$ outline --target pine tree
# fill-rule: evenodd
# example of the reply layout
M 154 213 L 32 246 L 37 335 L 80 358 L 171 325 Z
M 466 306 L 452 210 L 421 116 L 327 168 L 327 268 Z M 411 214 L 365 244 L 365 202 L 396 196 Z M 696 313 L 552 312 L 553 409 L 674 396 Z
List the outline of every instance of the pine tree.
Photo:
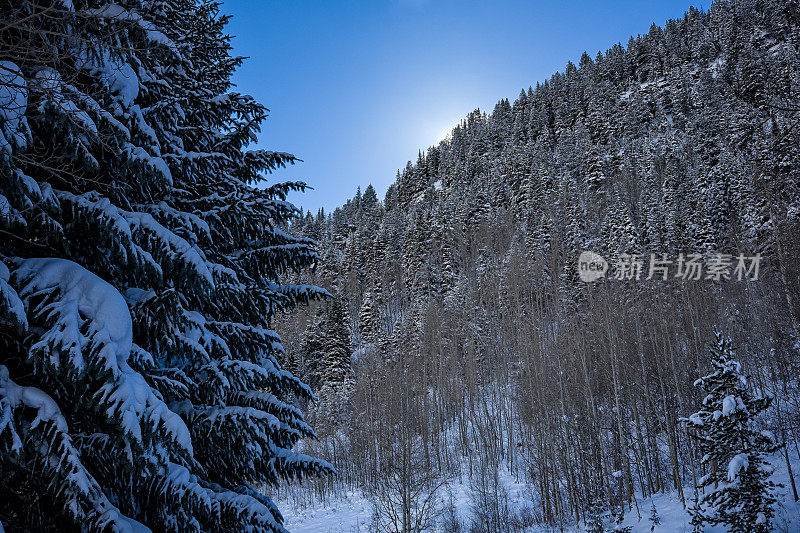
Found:
M 322 369 L 321 364 L 324 342 L 324 335 L 323 331 L 325 322 L 325 317 L 324 308 L 320 307 L 315 314 L 313 319 L 309 322 L 298 350 L 299 360 L 297 364 L 300 378 L 313 390 L 318 390 L 321 385 L 321 373 Z
M 322 364 L 323 370 L 321 376 L 322 382 L 337 387 L 341 387 L 349 380 L 351 371 L 350 354 L 350 338 L 347 326 L 348 320 L 345 313 L 345 308 L 339 298 L 333 298 L 326 305 L 326 322 L 325 320 Z
M 586 533 L 605 533 L 604 520 L 606 514 L 605 507 L 601 499 L 596 498 L 590 506 L 588 515 L 586 518 Z
M 242 60 L 232 56 L 219 3 L 193 0 L 129 1 L 94 8 L 62 0 L 44 4 L 23 2 L 3 14 L 1 42 L 19 45 L 6 50 L 0 69 L 0 97 L 15 104 L 3 109 L 0 167 L 0 232 L 13 238 L 0 240 L 0 474 L 0 522 L 12 530 L 217 531 L 284 531 L 279 510 L 255 488 L 333 470 L 328 463 L 291 451 L 297 440 L 314 435 L 288 397 L 312 397 L 308 386 L 280 367 L 281 339 L 268 325 L 277 312 L 326 294 L 315 286 L 286 284 L 286 275 L 316 262 L 312 242 L 281 230 L 298 211 L 286 201 L 287 192 L 305 187 L 298 183 L 251 187 L 274 169 L 294 162 L 293 155 L 248 149 L 268 111 L 251 98 L 231 91 L 231 74 Z
M 338 298 L 332 298 L 317 310 L 315 317 L 306 330 L 299 350 L 301 359 L 299 369 L 302 378 L 312 387 L 316 401 L 313 406 L 312 413 L 315 424 L 322 436 L 330 434 L 331 429 L 344 422 L 353 388 L 353 374 L 351 366 L 351 357 L 350 342 L 344 306 Z
M 636 230 L 624 200 L 617 193 L 609 205 L 604 224 L 603 231 L 604 243 L 607 248 L 608 255 L 611 257 L 624 253 L 631 254 L 640 253 L 638 238 Z
M 707 523 L 713 525 L 724 524 L 733 533 L 766 532 L 771 530 L 771 521 L 774 514 L 773 506 L 776 500 L 773 494 L 775 484 L 769 480 L 770 474 L 764 462 L 764 455 L 776 450 L 773 436 L 754 429 L 754 418 L 769 406 L 771 399 L 754 397 L 747 391 L 747 382 L 740 365 L 735 359 L 730 340 L 717 333 L 716 343 L 711 350 L 711 362 L 714 372 L 699 379 L 694 383 L 707 394 L 702 403 L 702 409 L 685 420 L 704 455 L 700 463 L 707 468 L 708 473 L 700 479 L 699 486 L 706 491 L 691 511 L 693 525 L 700 527 Z
M 308 326 L 299 350 L 302 360 L 302 376 L 314 391 L 320 389 L 325 385 L 341 386 L 347 382 L 351 371 L 350 358 L 350 344 L 344 307 L 338 298 L 333 298 L 318 309 L 313 321 Z
M 604 192 L 604 186 L 607 179 L 603 174 L 600 158 L 596 146 L 591 146 L 587 155 L 585 165 L 585 182 L 588 190 L 600 200 Z
M 380 320 L 380 292 L 379 287 L 374 287 L 365 292 L 359 315 L 359 331 L 361 344 L 365 346 L 376 346 L 381 335 Z
M 651 525 L 651 532 L 653 532 L 657 526 L 661 525 L 661 519 L 654 502 L 651 505 L 650 515 L 648 519 Z

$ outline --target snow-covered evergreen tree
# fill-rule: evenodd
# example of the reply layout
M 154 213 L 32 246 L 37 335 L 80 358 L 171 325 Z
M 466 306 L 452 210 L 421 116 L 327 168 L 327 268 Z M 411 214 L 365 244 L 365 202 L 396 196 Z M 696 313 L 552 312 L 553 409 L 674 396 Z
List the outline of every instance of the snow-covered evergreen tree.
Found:
M 312 355 L 319 358 L 318 364 L 319 376 L 319 390 L 314 392 L 317 398 L 314 412 L 316 424 L 327 429 L 345 423 L 349 401 L 353 388 L 353 373 L 351 363 L 350 337 L 347 326 L 347 319 L 344 306 L 339 298 L 333 298 L 326 303 L 325 320 L 320 330 L 321 342 L 319 352 Z
M 605 506 L 600 498 L 596 498 L 591 505 L 585 520 L 585 525 L 586 533 L 604 533 L 605 531 L 604 523 L 606 514 Z
M 280 230 L 297 212 L 285 195 L 303 184 L 275 184 L 260 190 L 251 186 L 272 170 L 295 161 L 290 154 L 248 149 L 268 111 L 251 98 L 231 91 L 230 76 L 241 60 L 232 56 L 218 3 L 204 0 L 127 1 L 94 7 L 94 3 L 55 0 L 41 3 L 21 2 L 3 13 L 2 43 L 9 43 L 0 66 L 0 234 L 0 457 L 0 522 L 12 530 L 46 531 L 64 528 L 123 531 L 283 531 L 281 514 L 257 489 L 281 480 L 331 472 L 330 464 L 292 451 L 297 440 L 314 435 L 298 410 L 285 401 L 290 396 L 311 397 L 310 388 L 277 364 L 283 348 L 269 321 L 279 310 L 325 295 L 321 288 L 284 283 L 285 274 L 311 265 L 316 259 L 311 242 Z
M 371 288 L 365 292 L 359 314 L 359 326 L 360 342 L 365 346 L 375 346 L 380 336 L 379 307 L 378 309 L 380 294 L 376 288 Z
M 689 417 L 686 421 L 703 454 L 701 464 L 706 467 L 708 473 L 700 479 L 699 486 L 704 492 L 692 510 L 692 524 L 699 527 L 707 523 L 712 525 L 723 524 L 733 533 L 766 532 L 771 530 L 771 521 L 774 514 L 774 483 L 769 480 L 770 472 L 764 462 L 764 455 L 775 450 L 774 438 L 769 433 L 757 430 L 754 426 L 754 418 L 768 407 L 771 399 L 754 397 L 747 391 L 747 382 L 740 365 L 735 359 L 730 340 L 718 333 L 716 343 L 711 350 L 711 363 L 715 371 L 697 380 L 695 384 L 706 393 L 701 410 Z
M 350 358 L 351 350 L 344 307 L 339 299 L 333 298 L 319 309 L 306 331 L 299 350 L 302 360 L 302 376 L 315 391 L 327 384 L 336 387 L 342 387 L 350 378 L 351 371 Z
M 648 518 L 651 525 L 650 529 L 652 533 L 656 528 L 656 527 L 661 525 L 661 518 L 654 503 L 651 504 L 650 514 Z
M 341 386 L 349 380 L 351 371 L 351 361 L 350 337 L 347 326 L 347 319 L 344 306 L 339 298 L 333 298 L 327 304 L 327 325 L 324 338 L 325 342 L 324 350 L 322 380 L 326 383 L 336 386 Z

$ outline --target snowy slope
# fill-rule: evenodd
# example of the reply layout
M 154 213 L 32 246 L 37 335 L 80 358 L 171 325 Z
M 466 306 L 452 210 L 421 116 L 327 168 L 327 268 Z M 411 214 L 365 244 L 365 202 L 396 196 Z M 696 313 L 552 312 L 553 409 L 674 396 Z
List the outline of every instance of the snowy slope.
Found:
M 370 503 L 360 491 L 348 491 L 341 499 L 318 506 L 303 507 L 292 501 L 286 500 L 276 502 L 283 511 L 287 528 L 294 533 L 349 533 L 370 531 L 372 508 Z M 655 495 L 650 498 L 637 500 L 641 519 L 635 509 L 627 514 L 621 526 L 631 526 L 634 533 L 650 533 L 651 524 L 648 519 L 653 503 L 661 519 L 661 525 L 655 528 L 656 532 L 682 533 L 691 531 L 689 514 L 683 507 L 676 492 Z M 777 490 L 779 502 L 774 526 L 776 532 L 800 532 L 800 503 L 793 501 L 787 468 L 781 455 L 774 455 L 771 461 L 774 470 L 773 481 L 784 485 Z M 469 487 L 464 477 L 464 482 L 454 481 L 442 494 L 446 500 L 452 494 L 461 523 L 468 526 L 471 510 Z M 507 472 L 501 472 L 501 478 L 508 492 L 512 506 L 530 505 L 530 495 L 528 487 Z M 791 458 L 796 480 L 800 472 L 800 461 L 796 454 Z M 569 533 L 584 532 L 583 526 L 574 526 L 563 529 Z M 708 533 L 725 533 L 722 527 L 710 528 L 704 530 Z M 530 533 L 552 531 L 547 527 L 529 529 Z M 687 486 L 684 490 L 688 499 L 692 494 L 692 488 Z
M 642 516 L 640 521 L 636 512 L 627 514 L 622 526 L 631 526 L 634 533 L 650 532 L 650 523 L 648 519 L 652 503 L 655 503 L 656 508 L 662 520 L 662 525 L 656 528 L 656 531 L 671 532 L 689 532 L 693 529 L 689 525 L 690 517 L 684 509 L 676 493 L 658 494 L 646 500 L 639 499 L 638 503 Z M 777 489 L 778 505 L 776 509 L 774 528 L 775 532 L 800 532 L 800 503 L 794 501 L 789 481 L 788 471 L 784 459 L 779 455 L 774 455 L 770 462 L 774 470 L 772 480 L 783 485 Z M 796 455 L 792 458 L 792 467 L 796 481 L 800 465 L 800 461 Z M 704 530 L 708 533 L 724 533 L 725 529 L 721 527 L 712 528 L 708 527 Z M 693 494 L 690 486 L 684 489 L 687 498 Z

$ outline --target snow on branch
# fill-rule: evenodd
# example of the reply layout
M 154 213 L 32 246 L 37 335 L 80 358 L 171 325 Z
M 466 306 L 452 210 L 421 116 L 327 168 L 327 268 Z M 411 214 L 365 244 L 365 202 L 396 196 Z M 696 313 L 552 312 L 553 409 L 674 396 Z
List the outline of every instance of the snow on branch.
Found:
M 121 6 L 115 3 L 110 3 L 100 7 L 82 10 L 78 14 L 83 17 L 110 21 L 123 22 L 131 22 L 135 24 L 143 30 L 148 40 L 155 44 L 162 45 L 175 52 L 178 52 L 174 42 L 161 32 L 157 30 L 153 24 L 134 11 L 127 10 Z
M 27 84 L 19 68 L 15 63 L 8 61 L 0 61 L 0 154 L 11 155 L 14 150 L 24 149 L 30 143 L 31 135 L 25 116 L 28 103 L 28 91 Z
M 75 522 L 84 526 L 91 524 L 93 529 L 100 531 L 114 531 L 122 533 L 145 533 L 151 531 L 142 524 L 123 515 L 108 499 L 96 481 L 81 462 L 80 454 L 74 446 L 68 433 L 67 423 L 55 401 L 43 391 L 35 387 L 21 386 L 12 381 L 7 367 L 0 365 L 0 440 L 7 433 L 11 441 L 10 450 L 15 453 L 20 453 L 24 445 L 26 454 L 33 454 L 45 469 L 45 476 L 51 479 L 50 489 L 54 497 L 59 500 Z M 21 415 L 20 406 L 35 411 L 35 416 L 31 424 L 15 424 Z
M 124 434 L 144 445 L 145 435 L 160 428 L 170 438 L 174 448 L 191 457 L 193 452 L 189 431 L 184 422 L 157 397 L 141 375 L 129 366 L 128 359 L 133 349 L 132 336 L 132 321 L 124 298 L 115 288 L 79 265 L 68 260 L 51 258 L 20 259 L 10 279 L 28 309 L 29 319 L 44 327 L 29 351 L 35 365 L 54 375 L 60 375 L 59 370 L 63 366 L 68 369 L 67 374 L 77 381 L 94 381 L 101 378 L 104 384 L 96 391 L 94 398 L 106 412 L 110 421 L 121 428 Z
M 10 273 L 6 265 L 0 260 L 0 318 L 8 320 L 17 328 L 21 330 L 27 329 L 27 318 L 23 304 L 16 292 L 8 283 L 10 277 Z
M 267 505 L 254 496 L 228 490 L 214 484 L 204 483 L 186 468 L 173 463 L 168 463 L 166 470 L 154 485 L 153 490 L 163 499 L 177 498 L 181 500 L 181 504 L 189 507 L 215 523 L 223 523 L 239 531 L 249 532 L 268 531 L 279 533 L 288 533 L 281 523 L 281 517 L 274 505 Z

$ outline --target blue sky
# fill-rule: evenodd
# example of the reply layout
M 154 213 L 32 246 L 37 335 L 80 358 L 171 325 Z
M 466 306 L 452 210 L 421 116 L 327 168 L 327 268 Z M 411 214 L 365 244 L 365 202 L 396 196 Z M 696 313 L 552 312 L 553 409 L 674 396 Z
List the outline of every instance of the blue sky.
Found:
M 251 94 L 271 109 L 257 146 L 294 153 L 305 162 L 275 174 L 276 179 L 301 179 L 316 189 L 291 198 L 305 209 L 333 209 L 354 195 L 356 188 L 374 184 L 381 198 L 407 160 L 416 160 L 418 151 L 436 143 L 475 107 L 490 111 L 501 97 L 516 98 L 520 91 L 562 69 L 569 59 L 576 63 L 584 50 L 592 56 L 618 42 L 626 46 L 629 36 L 647 32 L 652 22 L 661 25 L 668 19 L 683 16 L 691 1 L 516 1 L 385 0 L 357 1 L 226 0 L 222 10 L 234 16 L 229 25 L 235 53 L 250 57 L 234 77 L 239 91 Z M 707 8 L 709 3 L 693 3 L 697 8 Z

